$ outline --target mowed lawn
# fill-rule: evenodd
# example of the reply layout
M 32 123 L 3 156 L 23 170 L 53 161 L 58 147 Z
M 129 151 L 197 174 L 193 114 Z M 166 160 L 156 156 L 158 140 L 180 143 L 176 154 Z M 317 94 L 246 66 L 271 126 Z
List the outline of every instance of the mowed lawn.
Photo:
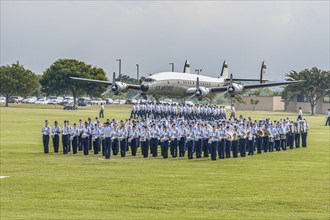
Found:
M 143 159 L 139 148 L 138 157 L 134 158 L 130 156 L 123 158 L 111 156 L 111 160 L 106 160 L 100 155 L 83 156 L 81 152 L 74 154 L 62 155 L 62 149 L 59 154 L 54 154 L 52 144 L 48 155 L 43 154 L 40 132 L 44 119 L 50 120 L 52 126 L 54 120 L 59 120 L 61 127 L 65 118 L 73 122 L 80 118 L 85 119 L 89 116 L 94 118 L 98 113 L 98 107 L 91 107 L 73 111 L 64 111 L 60 107 L 28 105 L 12 105 L 8 108 L 1 106 L 1 176 L 11 176 L 0 180 L 1 188 L 0 219 L 235 219 L 329 219 L 330 190 L 329 185 L 329 127 L 324 127 L 325 115 L 319 115 L 314 117 L 306 116 L 311 128 L 308 137 L 308 147 L 271 153 L 265 153 L 251 157 L 212 161 L 208 158 L 190 160 L 186 158 L 164 159 L 160 157 Z M 124 119 L 129 116 L 131 106 L 117 105 L 106 106 L 106 118 Z M 246 116 L 251 116 L 256 119 L 268 117 L 275 119 L 286 117 L 296 118 L 296 113 L 274 112 L 239 112 Z

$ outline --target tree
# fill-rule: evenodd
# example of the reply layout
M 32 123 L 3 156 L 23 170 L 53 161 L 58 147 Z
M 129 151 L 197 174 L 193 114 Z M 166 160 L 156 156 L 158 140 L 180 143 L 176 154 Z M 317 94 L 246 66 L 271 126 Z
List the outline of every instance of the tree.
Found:
M 299 72 L 296 71 L 292 71 L 286 75 L 288 81 L 301 80 L 305 80 L 304 82 L 296 84 L 288 85 L 284 90 L 282 94 L 282 98 L 286 103 L 291 99 L 297 95 L 304 95 L 307 99 L 310 104 L 311 108 L 311 114 L 314 115 L 315 113 L 315 107 L 317 103 L 320 98 L 330 94 L 329 86 L 330 84 L 330 71 L 324 71 L 314 67 L 312 68 L 303 70 Z
M 259 102 L 259 100 L 255 99 L 251 99 L 250 102 L 251 106 L 252 104 L 253 110 L 254 111 L 256 106 Z
M 8 105 L 9 97 L 14 95 L 23 96 L 29 95 L 36 91 L 38 89 L 39 85 L 38 78 L 36 74 L 29 70 L 24 68 L 23 66 L 17 63 L 18 64 L 14 64 L 5 66 L 0 66 L 0 94 L 2 94 L 6 99 L 6 107 L 8 107 Z
M 102 80 L 106 81 L 108 80 L 105 73 L 103 69 L 92 66 L 84 63 L 84 62 L 73 59 L 59 59 L 53 63 L 50 67 L 46 69 L 40 81 L 42 87 L 42 91 L 49 95 L 62 95 L 70 93 L 74 98 L 74 104 L 76 104 L 76 98 L 85 94 L 96 97 L 101 95 L 108 87 L 105 85 L 99 85 L 77 81 L 69 79 L 72 77 L 78 77 L 92 79 Z

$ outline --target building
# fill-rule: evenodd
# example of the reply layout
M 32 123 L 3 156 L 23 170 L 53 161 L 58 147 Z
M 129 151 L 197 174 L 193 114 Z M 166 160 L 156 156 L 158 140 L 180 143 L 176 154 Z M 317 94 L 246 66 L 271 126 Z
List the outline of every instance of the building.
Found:
M 281 96 L 258 96 L 252 95 L 250 96 L 243 96 L 243 101 L 246 103 L 237 103 L 235 104 L 235 108 L 238 110 L 248 110 L 267 111 L 283 111 L 284 109 L 284 104 L 286 104 L 282 101 Z M 259 103 L 255 105 L 251 104 L 251 100 L 257 100 L 260 102 Z
M 292 101 L 288 102 L 285 107 L 285 110 L 288 111 L 298 111 L 299 109 L 299 107 L 301 107 L 303 112 L 307 112 L 309 113 L 311 112 L 311 108 L 310 104 L 307 100 L 307 98 L 303 95 L 298 95 L 294 97 Z M 330 109 L 330 96 L 325 97 L 321 98 L 320 99 L 315 107 L 315 114 L 325 114 L 327 113 L 327 109 Z

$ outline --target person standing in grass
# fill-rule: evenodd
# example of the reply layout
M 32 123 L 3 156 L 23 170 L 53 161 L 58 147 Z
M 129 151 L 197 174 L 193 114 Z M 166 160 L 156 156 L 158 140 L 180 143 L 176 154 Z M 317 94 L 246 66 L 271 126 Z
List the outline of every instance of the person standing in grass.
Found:
M 67 125 L 67 121 L 65 119 L 64 124 L 62 128 L 62 142 L 63 150 L 63 154 L 67 154 L 68 152 L 69 135 L 69 129 Z
M 51 129 L 49 125 L 48 124 L 48 120 L 45 120 L 45 124 L 42 128 L 42 136 L 44 151 L 44 153 L 49 153 L 49 137 Z
M 52 128 L 52 136 L 54 151 L 56 153 L 58 153 L 59 145 L 59 135 L 61 132 L 60 126 L 59 128 L 58 126 L 58 122 L 56 121 L 55 120 L 54 125 Z
M 302 140 L 302 147 L 307 147 L 307 137 L 309 129 L 309 125 L 307 123 L 306 119 L 303 119 L 302 122 L 302 130 L 301 134 Z
M 70 138 L 72 142 L 72 146 L 73 154 L 77 154 L 78 142 L 79 131 L 76 123 L 72 124 L 74 125 L 73 129 L 71 131 L 71 136 Z
M 328 109 L 328 113 L 327 114 L 325 126 L 330 126 L 330 109 Z
M 299 108 L 297 120 L 302 120 L 302 109 L 300 106 Z
M 113 134 L 113 132 L 110 126 L 110 124 L 111 123 L 107 122 L 106 121 L 105 126 L 103 129 L 103 132 L 105 140 L 105 159 L 110 159 L 111 153 L 111 142 L 112 144 L 111 138 Z
M 103 103 L 101 103 L 99 115 L 99 118 L 104 118 L 104 107 Z
M 89 153 L 89 144 L 88 146 L 89 138 L 90 133 L 91 135 L 91 130 L 89 126 L 88 127 L 88 123 L 89 122 L 85 121 L 85 126 L 82 130 L 81 133 L 82 131 L 82 142 L 84 153 L 84 155 L 88 155 Z

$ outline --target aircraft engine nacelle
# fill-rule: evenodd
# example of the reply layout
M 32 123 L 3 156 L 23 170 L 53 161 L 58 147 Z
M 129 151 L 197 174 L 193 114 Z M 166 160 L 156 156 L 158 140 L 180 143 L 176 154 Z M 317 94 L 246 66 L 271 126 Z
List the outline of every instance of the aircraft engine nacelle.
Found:
M 115 93 L 114 94 L 118 95 L 118 94 L 127 92 L 128 90 L 128 85 L 125 83 L 120 82 L 116 82 L 114 83 L 113 83 L 111 87 L 111 91 Z
M 203 97 L 208 95 L 210 91 L 208 90 L 210 89 L 203 87 L 199 87 L 201 88 L 196 89 L 195 94 L 195 96 L 199 97 Z
M 228 92 L 231 96 L 235 96 L 237 94 L 241 93 L 243 90 L 243 86 L 239 84 L 235 83 L 231 83 L 233 84 L 228 87 Z

